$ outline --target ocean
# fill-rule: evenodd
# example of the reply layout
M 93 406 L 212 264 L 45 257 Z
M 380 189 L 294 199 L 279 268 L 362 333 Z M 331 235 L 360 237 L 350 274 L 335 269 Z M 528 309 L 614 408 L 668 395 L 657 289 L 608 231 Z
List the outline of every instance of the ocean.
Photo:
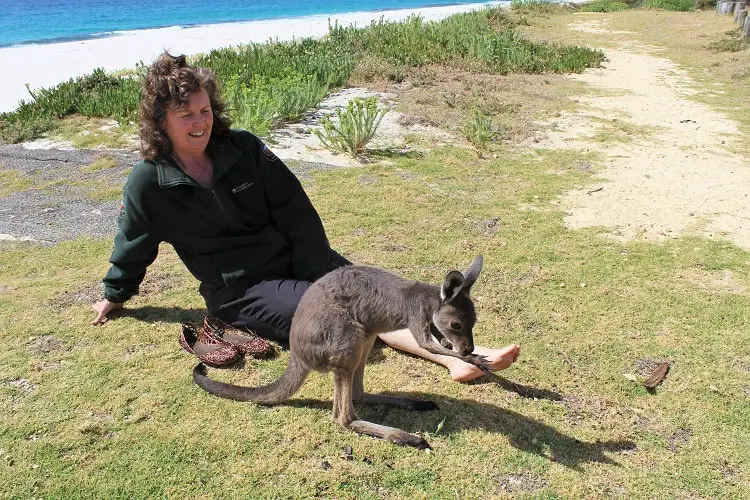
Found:
M 28 44 L 49 43 L 105 37 L 135 30 L 173 26 L 190 26 L 228 22 L 298 17 L 321 14 L 370 11 L 479 3 L 483 2 L 448 0 L 336 0 L 218 0 L 199 2 L 186 2 L 182 0 L 0 0 L 0 47 Z

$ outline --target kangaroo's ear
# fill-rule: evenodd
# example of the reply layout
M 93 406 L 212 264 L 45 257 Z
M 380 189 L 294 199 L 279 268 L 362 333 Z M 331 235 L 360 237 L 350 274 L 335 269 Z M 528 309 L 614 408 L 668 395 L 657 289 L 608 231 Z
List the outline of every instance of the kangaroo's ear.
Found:
M 449 301 L 456 297 L 463 287 L 464 283 L 464 277 L 459 271 L 450 271 L 446 276 L 445 280 L 441 288 L 441 299 L 444 301 Z
M 467 270 L 464 274 L 464 282 L 463 286 L 466 290 L 470 289 L 477 279 L 480 273 L 483 266 L 483 255 L 477 255 L 472 262 Z

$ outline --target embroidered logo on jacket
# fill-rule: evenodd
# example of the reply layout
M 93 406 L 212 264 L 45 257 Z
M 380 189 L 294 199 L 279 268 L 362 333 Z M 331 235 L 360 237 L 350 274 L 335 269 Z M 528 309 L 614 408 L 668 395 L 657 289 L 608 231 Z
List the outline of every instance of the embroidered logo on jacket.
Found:
M 264 155 L 267 159 L 271 161 L 275 161 L 278 159 L 276 155 L 270 150 L 266 144 L 262 144 L 262 150 Z
M 236 187 L 231 190 L 233 194 L 236 194 L 252 186 L 254 182 L 246 182 Z

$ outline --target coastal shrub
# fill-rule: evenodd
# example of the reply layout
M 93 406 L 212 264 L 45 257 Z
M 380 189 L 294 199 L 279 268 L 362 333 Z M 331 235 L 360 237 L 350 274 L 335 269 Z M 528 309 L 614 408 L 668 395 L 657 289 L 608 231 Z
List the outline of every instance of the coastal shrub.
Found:
M 340 86 L 347 80 L 353 69 L 355 62 L 351 53 L 345 48 L 335 46 L 327 40 L 318 40 L 309 38 L 300 41 L 274 42 L 263 44 L 248 44 L 233 48 L 225 48 L 211 51 L 208 55 L 195 58 L 194 64 L 212 68 L 222 81 L 234 76 L 247 83 L 256 75 L 271 78 L 281 78 L 294 74 L 305 75 L 329 86 Z
M 313 131 L 325 147 L 331 150 L 350 154 L 354 159 L 365 152 L 366 146 L 372 139 L 382 119 L 387 112 L 386 108 L 378 108 L 376 98 L 356 98 L 348 102 L 346 110 L 336 109 L 336 122 L 325 116 L 321 121 L 322 129 L 317 129 Z
M 96 117 L 110 117 L 122 123 L 137 120 L 137 106 L 140 90 L 138 79 L 113 77 L 106 74 L 100 67 L 92 73 L 76 79 L 72 79 L 47 89 L 32 90 L 27 86 L 31 100 L 21 102 L 14 112 L 0 114 L 0 137 L 7 142 L 20 142 L 35 138 L 54 127 L 55 119 L 74 114 Z
M 713 9 L 716 7 L 717 1 L 718 0 L 696 0 L 694 4 L 694 8 L 697 10 Z
M 224 84 L 224 94 L 234 126 L 248 130 L 261 137 L 267 137 L 271 129 L 283 123 L 296 120 L 304 112 L 320 103 L 330 90 L 329 84 L 298 74 L 291 74 L 284 77 L 268 77 L 255 74 L 248 82 L 243 81 L 236 75 L 228 78 Z
M 579 6 L 578 10 L 582 12 L 600 12 L 604 13 L 621 11 L 630 9 L 630 6 L 626 3 L 609 0 L 597 0 L 585 3 Z
M 11 143 L 17 143 L 32 140 L 39 137 L 54 127 L 54 121 L 52 117 L 40 115 L 33 110 L 30 104 L 23 102 L 15 112 L 0 114 L 0 135 L 4 141 Z
M 261 137 L 266 137 L 272 128 L 275 105 L 267 88 L 251 84 L 249 86 L 235 76 L 228 79 L 224 84 L 223 94 L 231 117 L 233 121 L 233 126 L 247 130 Z
M 479 156 L 482 157 L 487 150 L 489 143 L 497 139 L 500 134 L 500 130 L 495 127 L 492 122 L 492 118 L 484 113 L 479 108 L 473 108 L 472 117 L 463 128 L 464 135 L 469 142 L 474 146 Z
M 110 117 L 120 121 L 135 121 L 137 117 L 137 104 L 140 92 L 139 81 L 133 78 L 120 78 L 107 75 L 102 68 L 97 68 L 92 73 L 76 79 L 72 79 L 49 89 L 28 90 L 33 100 L 32 104 L 40 115 L 59 118 L 68 115 L 79 113 L 86 116 L 105 117 Z
M 512 0 L 510 7 L 511 9 L 525 14 L 540 15 L 546 15 L 564 12 L 564 11 L 569 10 L 559 2 L 550 0 Z
M 349 77 L 355 64 L 353 55 L 347 50 L 342 50 L 325 40 L 305 39 L 299 41 L 244 45 L 237 48 L 228 48 L 212 51 L 207 56 L 196 58 L 195 64 L 212 68 L 223 83 L 225 97 L 229 105 L 230 115 L 237 127 L 245 128 L 260 136 L 267 136 L 272 128 L 282 123 L 296 120 L 306 111 L 315 106 L 330 92 L 331 88 L 341 86 Z
M 643 8 L 652 9 L 659 9 L 673 11 L 680 11 L 685 12 L 694 10 L 694 0 L 643 0 L 639 6 Z
M 330 38 L 339 45 L 353 48 L 357 52 L 389 62 L 391 66 L 420 67 L 427 64 L 444 63 L 457 59 L 465 58 L 479 61 L 490 70 L 500 73 L 519 72 L 537 73 L 546 71 L 561 72 L 579 72 L 587 67 L 596 66 L 603 60 L 603 53 L 586 48 L 534 43 L 524 39 L 513 30 L 511 21 L 507 20 L 507 15 L 497 8 L 452 16 L 440 22 L 426 22 L 419 16 L 413 16 L 400 23 L 379 20 L 362 29 L 335 25 L 330 27 Z
M 331 86 L 316 79 L 299 75 L 277 81 L 284 85 L 272 87 L 276 95 L 275 100 L 277 104 L 277 108 L 274 121 L 275 125 L 285 122 L 296 120 L 302 113 L 318 105 L 326 96 L 329 92 Z

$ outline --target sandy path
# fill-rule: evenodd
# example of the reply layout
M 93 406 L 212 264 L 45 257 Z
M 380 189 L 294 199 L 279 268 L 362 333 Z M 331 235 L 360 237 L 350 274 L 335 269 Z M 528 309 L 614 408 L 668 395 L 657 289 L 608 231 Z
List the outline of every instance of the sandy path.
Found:
M 601 150 L 605 155 L 605 169 L 597 175 L 601 185 L 567 193 L 560 201 L 567 212 L 566 223 L 573 228 L 600 226 L 611 228 L 613 236 L 621 240 L 641 239 L 656 240 L 689 234 L 726 239 L 744 248 L 750 248 L 750 170 L 747 160 L 729 152 L 722 144 L 723 140 L 736 138 L 739 133 L 736 123 L 708 106 L 689 99 L 699 87 L 680 67 L 669 60 L 655 56 L 652 48 L 629 44 L 604 52 L 609 60 L 602 69 L 590 70 L 571 77 L 589 84 L 600 95 L 581 98 L 579 111 L 556 120 L 547 139 L 541 142 L 543 147 Z M 599 143 L 588 140 L 607 122 L 611 125 L 613 119 L 643 127 L 657 127 L 643 137 L 635 136 L 629 143 Z M 571 25 L 571 29 L 590 30 L 584 23 Z M 600 191 L 589 193 L 597 187 L 603 187 Z

